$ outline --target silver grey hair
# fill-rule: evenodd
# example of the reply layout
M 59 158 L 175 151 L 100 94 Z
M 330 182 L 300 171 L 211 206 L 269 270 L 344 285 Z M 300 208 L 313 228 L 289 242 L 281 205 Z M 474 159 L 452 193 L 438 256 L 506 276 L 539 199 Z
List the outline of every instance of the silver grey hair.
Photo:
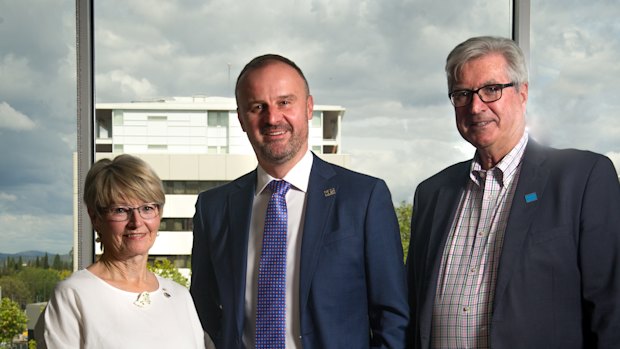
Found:
M 503 55 L 507 62 L 507 73 L 511 81 L 515 83 L 517 89 L 524 83 L 528 83 L 528 70 L 522 50 L 519 47 L 513 40 L 507 38 L 490 36 L 472 37 L 461 43 L 454 48 L 447 57 L 445 69 L 447 77 L 448 86 L 448 90 L 452 91 L 453 87 L 458 81 L 463 65 L 470 61 L 490 54 L 497 53 Z

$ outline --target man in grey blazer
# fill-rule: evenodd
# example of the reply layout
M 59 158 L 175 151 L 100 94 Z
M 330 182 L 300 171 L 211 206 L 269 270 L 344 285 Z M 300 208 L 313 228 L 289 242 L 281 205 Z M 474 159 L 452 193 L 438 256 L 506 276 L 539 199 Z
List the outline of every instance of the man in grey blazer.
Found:
M 404 348 L 409 311 L 407 303 L 406 278 L 398 225 L 390 193 L 384 181 L 327 163 L 308 150 L 308 121 L 312 118 L 313 100 L 303 73 L 292 61 L 277 55 L 263 55 L 250 61 L 239 75 L 235 89 L 239 120 L 253 147 L 258 161 L 257 169 L 223 186 L 201 193 L 197 201 L 194 219 L 194 236 L 191 290 L 202 325 L 218 348 L 251 348 L 258 347 L 281 348 Z M 257 303 L 260 274 L 265 272 L 261 258 L 264 236 L 268 236 L 265 220 L 269 199 L 272 195 L 268 182 L 287 181 L 291 186 L 286 194 L 287 226 L 286 236 L 285 329 L 279 332 L 283 338 L 263 334 L 259 334 Z M 279 344 L 259 344 L 266 338 L 277 340 Z
M 530 138 L 525 130 L 525 115 L 528 96 L 528 72 L 522 52 L 512 40 L 495 37 L 476 37 L 459 44 L 448 56 L 446 66 L 450 99 L 455 108 L 456 124 L 462 137 L 476 147 L 474 159 L 451 166 L 421 183 L 417 188 L 414 199 L 411 241 L 407 264 L 411 318 L 409 334 L 411 348 L 620 348 L 620 186 L 614 166 L 607 157 L 590 152 L 571 149 L 559 150 L 540 145 Z

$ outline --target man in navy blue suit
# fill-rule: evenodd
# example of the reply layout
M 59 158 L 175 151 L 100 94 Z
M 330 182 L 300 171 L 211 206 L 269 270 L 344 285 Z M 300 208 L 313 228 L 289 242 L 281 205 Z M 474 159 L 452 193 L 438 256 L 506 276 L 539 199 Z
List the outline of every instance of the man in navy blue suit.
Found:
M 449 167 L 421 183 L 415 191 L 410 246 L 407 264 L 411 318 L 409 335 L 411 348 L 620 348 L 620 184 L 612 162 L 602 155 L 573 149 L 557 150 L 536 143 L 526 132 L 525 117 L 528 94 L 528 72 L 522 52 L 513 40 L 495 37 L 475 37 L 458 44 L 448 56 L 446 66 L 450 99 L 455 109 L 457 127 L 462 137 L 477 148 L 473 159 Z
M 406 278 L 398 225 L 390 193 L 384 181 L 327 163 L 308 150 L 308 122 L 312 118 L 313 100 L 303 73 L 295 63 L 279 55 L 258 56 L 247 64 L 238 77 L 235 90 L 239 120 L 252 145 L 258 161 L 257 169 L 223 186 L 201 193 L 198 197 L 194 219 L 194 236 L 191 291 L 204 328 L 218 348 L 252 348 L 256 347 L 257 287 L 265 216 L 270 195 L 268 183 L 274 180 L 284 180 L 292 185 L 286 196 L 287 218 L 285 348 L 404 348 L 409 311 L 407 303 Z

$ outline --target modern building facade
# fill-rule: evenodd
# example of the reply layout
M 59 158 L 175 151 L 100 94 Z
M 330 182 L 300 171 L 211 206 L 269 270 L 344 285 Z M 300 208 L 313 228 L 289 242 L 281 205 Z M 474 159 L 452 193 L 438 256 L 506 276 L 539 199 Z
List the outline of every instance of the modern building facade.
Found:
M 235 98 L 194 96 L 126 103 L 97 103 L 95 115 L 95 159 L 112 158 L 121 153 L 128 153 L 141 157 L 151 165 L 163 181 L 166 199 L 159 235 L 150 253 L 152 259 L 167 258 L 185 274 L 189 274 L 192 240 L 192 220 L 197 193 L 230 181 L 254 169 L 257 165 L 252 148 L 238 121 Z M 349 156 L 341 153 L 341 126 L 345 108 L 338 106 L 315 105 L 313 117 L 309 122 L 309 146 L 312 151 L 325 160 L 345 167 L 349 167 Z M 96 243 L 95 254 L 101 254 L 100 246 Z

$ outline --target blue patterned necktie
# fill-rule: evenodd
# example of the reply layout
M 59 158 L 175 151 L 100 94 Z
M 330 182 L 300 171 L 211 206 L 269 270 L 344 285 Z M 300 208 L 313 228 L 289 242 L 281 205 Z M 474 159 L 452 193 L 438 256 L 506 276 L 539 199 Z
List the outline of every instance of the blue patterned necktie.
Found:
M 286 308 L 285 304 L 286 286 L 286 256 L 287 234 L 287 210 L 285 196 L 290 187 L 290 182 L 272 180 L 268 185 L 272 192 L 268 205 L 266 213 L 263 238 L 262 251 L 259 264 L 256 324 L 256 349 L 270 349 L 285 348 L 285 320 Z

